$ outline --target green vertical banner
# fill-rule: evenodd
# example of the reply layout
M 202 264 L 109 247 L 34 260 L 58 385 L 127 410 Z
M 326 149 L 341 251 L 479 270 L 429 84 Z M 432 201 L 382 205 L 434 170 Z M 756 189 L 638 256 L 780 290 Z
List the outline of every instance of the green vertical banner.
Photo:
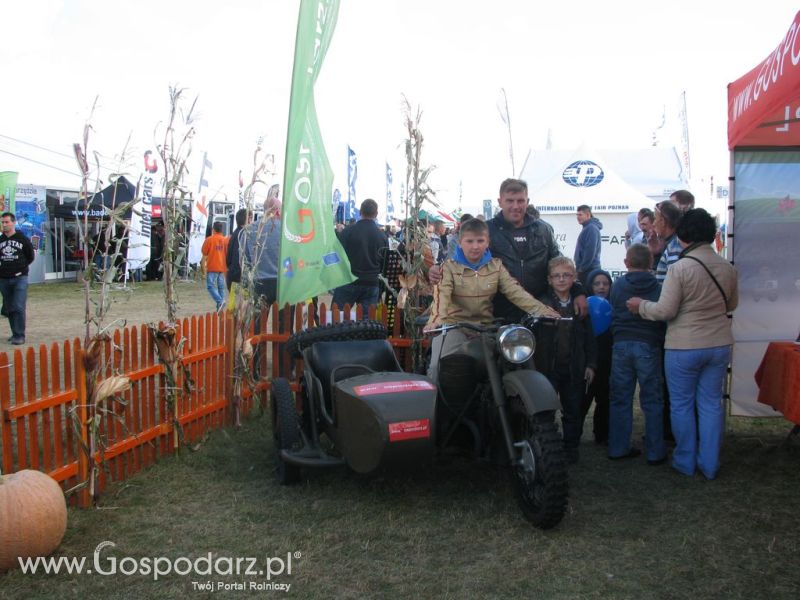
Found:
M 339 0 L 301 0 L 296 39 L 287 138 L 283 193 L 282 230 L 278 284 L 278 301 L 280 305 L 297 303 L 354 280 L 347 257 L 336 236 L 331 203 L 333 175 L 319 129 L 314 100 L 314 87 L 335 28 L 339 5 Z
M 18 173 L 11 171 L 0 172 L 0 213 L 5 212 L 10 212 L 15 213 L 15 198 Z

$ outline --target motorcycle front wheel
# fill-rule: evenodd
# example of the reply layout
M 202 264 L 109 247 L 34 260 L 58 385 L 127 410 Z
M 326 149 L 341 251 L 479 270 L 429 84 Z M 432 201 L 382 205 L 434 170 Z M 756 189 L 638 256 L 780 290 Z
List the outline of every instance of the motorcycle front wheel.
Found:
M 556 526 L 562 520 L 567 508 L 568 492 L 567 466 L 563 448 L 563 441 L 555 423 L 554 413 L 529 417 L 519 417 L 525 419 L 524 434 L 514 443 L 518 452 L 516 465 L 512 465 L 512 475 L 516 498 L 525 518 L 539 529 L 549 529 Z

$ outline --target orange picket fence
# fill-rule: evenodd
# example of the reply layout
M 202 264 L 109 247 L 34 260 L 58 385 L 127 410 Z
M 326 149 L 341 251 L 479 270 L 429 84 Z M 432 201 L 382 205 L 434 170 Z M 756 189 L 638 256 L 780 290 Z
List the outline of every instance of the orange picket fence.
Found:
M 107 375 L 116 374 L 129 377 L 132 388 L 105 406 L 102 449 L 95 452 L 92 459 L 102 466 L 98 494 L 110 481 L 122 481 L 179 447 L 174 424 L 176 417 L 183 432 L 182 444 L 194 445 L 209 431 L 230 423 L 231 414 L 234 323 L 229 313 L 212 313 L 184 319 L 178 324 L 178 339 L 183 339 L 182 362 L 193 383 L 191 394 L 181 394 L 173 415 L 167 406 L 163 391 L 166 382 L 163 366 L 158 362 L 153 338 L 145 324 L 116 330 L 102 352 Z M 91 506 L 88 487 L 78 485 L 88 480 L 90 459 L 87 451 L 90 435 L 82 342 L 77 339 L 26 349 L 0 353 L 0 431 L 2 439 L 0 462 L 3 474 L 31 468 L 49 473 L 66 490 L 78 488 L 70 500 L 81 506 Z M 240 411 L 243 416 L 251 411 L 257 399 L 264 404 L 271 379 L 280 376 L 280 365 L 295 375 L 294 389 L 302 372 L 302 361 L 293 361 L 286 352 L 285 343 L 291 333 L 313 325 L 344 321 L 353 316 L 346 305 L 344 311 L 309 304 L 285 308 L 280 315 L 276 305 L 258 321 L 267 324 L 263 333 L 249 331 L 260 373 L 270 375 L 261 377 L 255 389 L 259 399 L 246 387 Z M 401 336 L 401 315 L 397 308 L 390 317 L 383 306 L 369 308 L 369 317 L 390 325 L 390 340 L 402 363 L 409 367 L 411 339 Z M 183 369 L 179 369 L 178 388 L 183 384 Z M 359 305 L 355 315 L 358 320 L 363 316 Z

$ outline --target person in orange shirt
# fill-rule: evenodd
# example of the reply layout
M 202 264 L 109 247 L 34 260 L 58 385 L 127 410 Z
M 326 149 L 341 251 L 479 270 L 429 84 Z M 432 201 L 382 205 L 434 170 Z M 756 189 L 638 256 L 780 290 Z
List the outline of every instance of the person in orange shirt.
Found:
M 207 288 L 216 305 L 216 309 L 220 310 L 225 303 L 226 293 L 225 275 L 226 271 L 226 258 L 228 239 L 223 234 L 224 223 L 220 222 L 215 222 L 212 228 L 212 235 L 205 239 L 202 248 L 202 253 L 206 260 L 206 278 Z

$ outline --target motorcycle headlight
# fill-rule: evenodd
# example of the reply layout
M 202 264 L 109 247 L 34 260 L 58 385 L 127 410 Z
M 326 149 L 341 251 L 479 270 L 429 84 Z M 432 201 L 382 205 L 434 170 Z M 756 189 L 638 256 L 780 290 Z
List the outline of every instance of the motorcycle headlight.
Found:
M 524 327 L 515 325 L 511 325 L 500 328 L 498 339 L 498 343 L 501 351 L 505 359 L 512 363 L 517 364 L 523 363 L 529 359 L 533 355 L 535 348 L 535 339 L 531 331 Z

